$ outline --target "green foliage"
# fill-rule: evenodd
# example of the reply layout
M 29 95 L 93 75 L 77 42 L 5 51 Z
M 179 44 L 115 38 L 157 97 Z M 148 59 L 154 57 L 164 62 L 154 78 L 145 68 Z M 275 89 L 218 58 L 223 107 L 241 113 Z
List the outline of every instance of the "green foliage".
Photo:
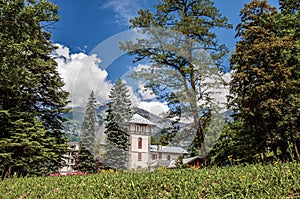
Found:
M 54 170 L 47 168 L 49 160 L 53 160 L 57 157 L 54 150 L 52 148 L 55 143 L 55 139 L 47 137 L 47 131 L 44 129 L 42 124 L 29 113 L 22 113 L 17 116 L 9 116 L 7 122 L 3 123 L 3 128 L 11 135 L 7 138 L 2 138 L 0 141 L 0 154 L 2 179 L 7 174 L 12 175 L 14 173 L 19 176 L 31 175 L 46 174 L 53 172 Z
M 183 164 L 183 155 L 180 155 L 176 161 L 175 163 L 176 167 L 176 168 L 181 169 L 185 168 L 187 166 Z
M 121 80 L 119 79 L 115 84 L 111 91 L 109 95 L 110 101 L 108 105 L 109 107 L 107 111 L 107 118 L 105 119 L 106 123 L 106 129 L 104 133 L 107 135 L 106 140 L 107 145 L 103 163 L 106 167 L 125 169 L 128 161 L 129 131 L 129 125 L 128 123 L 131 118 L 131 102 L 128 94 L 128 90 Z
M 299 43 L 299 38 L 295 37 L 296 30 L 300 28 L 291 24 L 285 27 L 283 22 L 285 17 L 277 12 L 276 8 L 271 6 L 265 1 L 254 0 L 245 6 L 241 11 L 241 22 L 237 27 L 237 35 L 240 39 L 236 46 L 236 49 L 231 58 L 231 66 L 234 71 L 230 85 L 233 98 L 231 100 L 231 106 L 236 113 L 235 119 L 243 122 L 240 131 L 240 135 L 245 137 L 242 146 L 246 146 L 247 156 L 252 157 L 258 154 L 265 155 L 269 149 L 284 161 L 291 160 L 291 156 L 288 151 L 290 143 L 297 148 L 299 140 L 299 124 L 297 124 L 300 118 L 296 116 L 296 112 L 299 112 L 299 88 L 295 89 L 300 76 L 296 76 L 296 66 L 299 65 L 299 51 L 296 47 Z M 292 21 L 299 25 L 299 22 L 294 17 Z M 280 148 L 280 154 L 276 153 Z
M 95 161 L 94 156 L 89 149 L 85 148 L 85 146 L 86 145 L 82 144 L 80 145 L 80 149 L 77 155 L 75 155 L 75 164 L 73 167 L 74 170 L 82 172 L 92 173 L 96 172 L 95 167 L 96 169 L 96 165 Z
M 48 167 L 49 171 L 58 168 L 60 157 L 67 151 L 66 139 L 62 129 L 62 123 L 65 119 L 60 115 L 66 111 L 68 93 L 62 90 L 63 82 L 57 70 L 57 64 L 50 55 L 54 48 L 50 40 L 51 35 L 48 30 L 53 22 L 58 21 L 57 6 L 45 0 L 39 1 L 9 0 L 0 2 L 0 99 L 0 138 L 2 143 L 0 161 L 2 166 L 1 171 L 4 177 L 7 172 L 11 175 L 13 170 L 18 175 L 33 174 L 31 173 L 40 174 L 38 167 L 42 168 Z M 16 151 L 17 146 L 27 151 Z M 24 140 L 24 142 L 17 144 L 17 140 Z M 22 159 L 23 164 L 16 160 L 17 158 Z
M 176 134 L 176 130 L 172 127 L 168 128 L 164 128 L 160 130 L 161 131 L 156 134 L 158 135 L 152 136 L 151 137 L 151 145 L 155 145 L 160 144 L 164 146 L 168 145 L 172 139 L 173 139 Z
M 95 136 L 97 125 L 96 106 L 96 101 L 95 96 L 93 91 L 92 91 L 88 99 L 88 101 L 86 107 L 85 114 L 82 125 L 80 139 L 81 137 L 81 143 L 83 147 L 84 145 L 85 150 L 88 150 L 93 156 L 94 154 L 95 140 Z
M 250 145 L 251 143 L 247 141 L 250 140 L 249 134 L 245 133 L 242 129 L 243 125 L 243 121 L 232 121 L 232 122 L 224 125 L 223 130 L 219 137 L 218 141 L 209 155 L 211 160 L 211 165 L 218 166 L 222 166 L 254 161 L 253 154 L 257 154 L 251 148 L 249 152 Z
M 152 172 L 134 173 L 120 172 L 122 173 L 106 173 L 84 176 L 69 176 L 40 178 L 20 178 L 10 179 L 0 182 L 0 197 L 9 199 L 12 198 L 70 198 L 70 196 L 76 196 L 76 198 L 157 198 L 259 198 L 298 198 L 300 194 L 300 180 L 300 165 L 297 163 L 286 163 L 288 164 L 268 165 L 264 166 L 260 165 L 249 165 L 244 167 L 240 166 L 195 170 L 160 170 Z
M 205 132 L 206 129 L 200 125 L 205 118 L 202 118 L 212 105 L 212 99 L 206 88 L 212 86 L 204 80 L 214 75 L 216 80 L 213 84 L 221 84 L 219 70 L 222 60 L 227 51 L 225 46 L 218 43 L 216 35 L 213 31 L 218 28 L 231 28 L 231 25 L 227 23 L 227 19 L 220 14 L 218 9 L 214 6 L 212 1 L 208 0 L 188 0 L 184 1 L 180 0 L 162 0 L 155 6 L 156 10 L 152 13 L 148 9 L 139 11 L 138 16 L 130 20 L 131 24 L 131 28 L 137 28 L 145 37 L 138 39 L 136 43 L 128 42 L 121 44 L 121 49 L 127 51 L 129 55 L 135 56 L 134 62 L 145 60 L 150 60 L 149 67 L 133 73 L 131 77 L 142 80 L 145 84 L 145 88 L 149 89 L 161 99 L 166 100 L 171 110 L 170 117 L 192 118 L 196 130 L 198 146 L 201 147 L 202 156 L 206 158 L 206 150 L 204 142 Z

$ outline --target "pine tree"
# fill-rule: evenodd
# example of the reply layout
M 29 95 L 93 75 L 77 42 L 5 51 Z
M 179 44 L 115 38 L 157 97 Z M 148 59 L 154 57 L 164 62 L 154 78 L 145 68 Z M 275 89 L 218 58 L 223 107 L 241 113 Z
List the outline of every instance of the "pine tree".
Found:
M 111 91 L 109 96 L 110 100 L 108 104 L 109 107 L 107 111 L 106 126 L 105 134 L 107 135 L 107 140 L 106 153 L 104 159 L 104 165 L 108 167 L 119 169 L 125 169 L 128 161 L 129 134 L 129 125 L 128 123 L 131 117 L 131 102 L 128 94 L 128 90 L 119 78 L 115 84 Z
M 232 107 L 235 109 L 236 117 L 242 119 L 243 126 L 242 129 L 244 135 L 251 139 L 246 140 L 248 147 L 248 155 L 249 161 L 255 154 L 260 153 L 265 157 L 268 147 L 276 154 L 279 147 L 282 160 L 286 160 L 288 155 L 289 143 L 291 137 L 289 132 L 284 124 L 284 119 L 287 109 L 287 101 L 289 94 L 287 87 L 289 84 L 292 72 L 294 67 L 286 62 L 287 55 L 292 51 L 294 42 L 291 36 L 282 34 L 278 20 L 280 16 L 275 7 L 272 7 L 265 1 L 254 0 L 250 3 L 245 5 L 244 9 L 241 10 L 241 22 L 237 27 L 237 35 L 240 39 L 236 46 L 236 50 L 231 59 L 231 66 L 234 71 L 233 78 L 231 82 L 231 92 L 234 97 L 231 102 Z
M 80 145 L 80 149 L 77 155 L 75 155 L 75 164 L 73 167 L 74 170 L 84 172 L 91 173 L 95 173 L 96 171 L 96 164 L 94 156 L 90 151 L 90 150 L 86 148 L 84 144 L 81 143 Z
M 212 111 L 213 104 L 212 99 L 207 89 L 211 85 L 205 80 L 214 76 L 216 81 L 212 84 L 222 84 L 219 75 L 219 69 L 224 55 L 228 52 L 225 46 L 219 44 L 216 35 L 213 30 L 217 28 L 231 28 L 231 25 L 227 23 L 227 19 L 220 14 L 219 11 L 210 0 L 162 0 L 156 6 L 156 11 L 152 13 L 148 9 L 138 11 L 139 16 L 131 19 L 131 28 L 137 28 L 145 37 L 138 39 L 136 43 L 128 42 L 122 44 L 121 49 L 128 51 L 129 55 L 135 55 L 134 63 L 145 59 L 150 60 L 149 67 L 135 73 L 132 76 L 146 83 L 146 88 L 150 89 L 157 95 L 168 102 L 170 107 L 172 116 L 192 118 L 193 125 L 195 126 L 198 146 L 201 147 L 201 154 L 205 160 L 205 164 L 208 165 L 206 148 L 204 143 L 205 133 L 201 120 Z
M 58 20 L 57 9 L 59 8 L 46 0 L 38 1 L 14 0 L 0 1 L 0 4 L 0 83 L 0 137 L 1 141 L 0 164 L 3 168 L 2 173 L 4 177 L 7 171 L 12 170 L 18 174 L 26 172 L 30 173 L 28 168 L 34 168 L 37 175 L 43 172 L 51 172 L 53 169 L 57 170 L 60 165 L 60 157 L 67 151 L 66 138 L 62 130 L 62 122 L 66 120 L 61 116 L 66 110 L 68 93 L 62 90 L 64 84 L 57 70 L 57 64 L 50 55 L 54 48 L 50 40 L 51 36 L 49 29 L 52 23 Z M 29 156 L 23 156 L 17 149 L 16 141 L 25 136 L 24 133 L 33 135 L 27 135 L 29 140 L 38 140 L 40 136 L 40 146 L 47 151 L 42 154 L 34 149 L 34 145 L 29 145 L 23 150 L 28 150 L 29 153 L 37 152 L 31 155 L 39 159 L 39 161 L 34 161 L 24 160 L 25 157 L 29 159 Z M 26 164 L 18 164 L 16 159 L 23 159 Z M 16 124 L 20 130 L 15 131 Z
M 86 150 L 87 150 L 92 154 L 94 155 L 95 136 L 97 125 L 96 106 L 96 101 L 95 96 L 93 91 L 92 91 L 88 99 L 88 101 L 86 107 L 84 119 L 82 124 L 81 133 L 81 140 L 82 144 Z

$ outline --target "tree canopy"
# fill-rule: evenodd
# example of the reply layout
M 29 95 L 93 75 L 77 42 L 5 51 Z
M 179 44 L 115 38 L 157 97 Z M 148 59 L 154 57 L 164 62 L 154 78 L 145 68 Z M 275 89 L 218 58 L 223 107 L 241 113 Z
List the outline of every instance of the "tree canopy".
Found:
M 111 90 L 109 96 L 110 100 L 108 104 L 107 116 L 105 120 L 106 124 L 106 129 L 104 133 L 106 134 L 106 142 L 107 144 L 103 162 L 104 166 L 113 168 L 118 169 L 126 169 L 128 160 L 129 140 L 129 123 L 128 123 L 131 118 L 131 102 L 128 94 L 128 90 L 123 82 L 119 79 Z
M 231 106 L 235 111 L 235 120 L 241 119 L 243 124 L 241 129 L 244 135 L 250 137 L 245 146 L 249 146 L 247 155 L 249 159 L 253 158 L 255 154 L 259 153 L 265 156 L 268 151 L 272 151 L 277 156 L 284 160 L 290 159 L 292 154 L 297 150 L 297 139 L 299 139 L 299 125 L 295 122 L 300 119 L 295 114 L 299 108 L 299 90 L 296 85 L 299 78 L 296 74 L 296 69 L 299 65 L 299 46 L 299 38 L 295 37 L 297 26 L 299 27 L 299 21 L 293 20 L 297 25 L 292 25 L 286 26 L 285 12 L 279 13 L 276 8 L 271 6 L 265 1 L 254 0 L 250 3 L 245 5 L 240 14 L 241 18 L 241 22 L 237 27 L 237 33 L 236 37 L 240 38 L 236 45 L 236 49 L 231 58 L 231 65 L 233 72 L 232 80 L 230 84 L 232 97 Z M 281 1 L 281 5 L 285 7 L 284 1 Z
M 66 111 L 68 93 L 62 89 L 64 84 L 57 70 L 57 64 L 50 55 L 54 48 L 50 40 L 51 36 L 49 29 L 53 23 L 59 19 L 57 12 L 58 7 L 52 3 L 45 0 L 37 1 L 15 0 L 0 1 L 0 50 L 1 54 L 0 61 L 0 134 L 1 142 L 0 159 L 1 171 L 4 177 L 8 171 L 25 174 L 32 168 L 37 169 L 36 173 L 40 173 L 44 171 L 50 172 L 57 169 L 60 164 L 60 157 L 67 151 L 66 139 L 62 130 L 62 123 L 64 119 L 61 114 Z M 20 165 L 18 159 L 24 159 L 23 163 Z M 23 156 L 23 153 L 32 154 Z M 19 142 L 22 137 L 22 143 Z
M 80 137 L 82 146 L 84 146 L 86 150 L 87 150 L 92 154 L 94 155 L 95 139 L 95 135 L 98 123 L 97 125 L 97 121 L 98 122 L 96 114 L 96 99 L 93 91 L 92 91 L 88 99 L 88 101 L 86 107 L 85 114 L 82 125 Z
M 212 109 L 211 93 L 208 91 L 211 84 L 222 84 L 219 71 L 223 58 L 228 51 L 224 45 L 219 43 L 214 32 L 215 28 L 231 28 L 231 25 L 227 23 L 227 18 L 222 16 L 211 0 L 162 0 L 155 6 L 156 10 L 153 12 L 147 9 L 138 11 L 138 16 L 130 20 L 131 24 L 131 28 L 136 28 L 143 36 L 138 39 L 136 43 L 130 42 L 126 42 L 121 45 L 122 49 L 127 51 L 129 55 L 135 56 L 134 62 L 145 60 L 149 68 L 144 68 L 133 73 L 132 77 L 139 79 L 145 82 L 145 87 L 152 90 L 159 98 L 167 101 L 171 110 L 170 116 L 183 117 L 190 118 L 193 122 L 198 145 L 201 149 L 202 156 L 206 158 L 207 154 L 204 142 L 205 134 L 205 130 L 202 125 L 206 117 Z M 214 75 L 216 82 L 208 82 L 206 78 L 210 78 Z

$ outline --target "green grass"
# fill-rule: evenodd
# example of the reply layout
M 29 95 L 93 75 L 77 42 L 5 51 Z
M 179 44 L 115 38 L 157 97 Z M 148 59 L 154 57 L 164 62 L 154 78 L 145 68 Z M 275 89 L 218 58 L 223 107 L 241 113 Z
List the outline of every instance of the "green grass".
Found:
M 101 198 L 108 198 L 112 199 L 121 198 L 182 198 L 186 199 L 199 198 L 275 198 L 300 198 L 300 163 L 285 163 L 287 164 L 267 165 L 265 166 L 259 165 L 237 166 L 224 168 L 216 168 L 197 170 L 161 170 L 153 172 L 131 173 L 127 172 L 115 174 L 108 173 L 85 176 L 42 177 L 30 178 L 18 178 L 8 179 L 0 182 L 0 198 Z

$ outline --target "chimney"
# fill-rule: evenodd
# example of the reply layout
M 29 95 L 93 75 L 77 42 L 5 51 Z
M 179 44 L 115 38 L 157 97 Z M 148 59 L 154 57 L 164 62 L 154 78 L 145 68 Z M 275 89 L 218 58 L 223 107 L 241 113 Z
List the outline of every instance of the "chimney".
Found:
M 160 142 L 157 146 L 157 151 L 161 151 L 162 149 L 162 144 Z

